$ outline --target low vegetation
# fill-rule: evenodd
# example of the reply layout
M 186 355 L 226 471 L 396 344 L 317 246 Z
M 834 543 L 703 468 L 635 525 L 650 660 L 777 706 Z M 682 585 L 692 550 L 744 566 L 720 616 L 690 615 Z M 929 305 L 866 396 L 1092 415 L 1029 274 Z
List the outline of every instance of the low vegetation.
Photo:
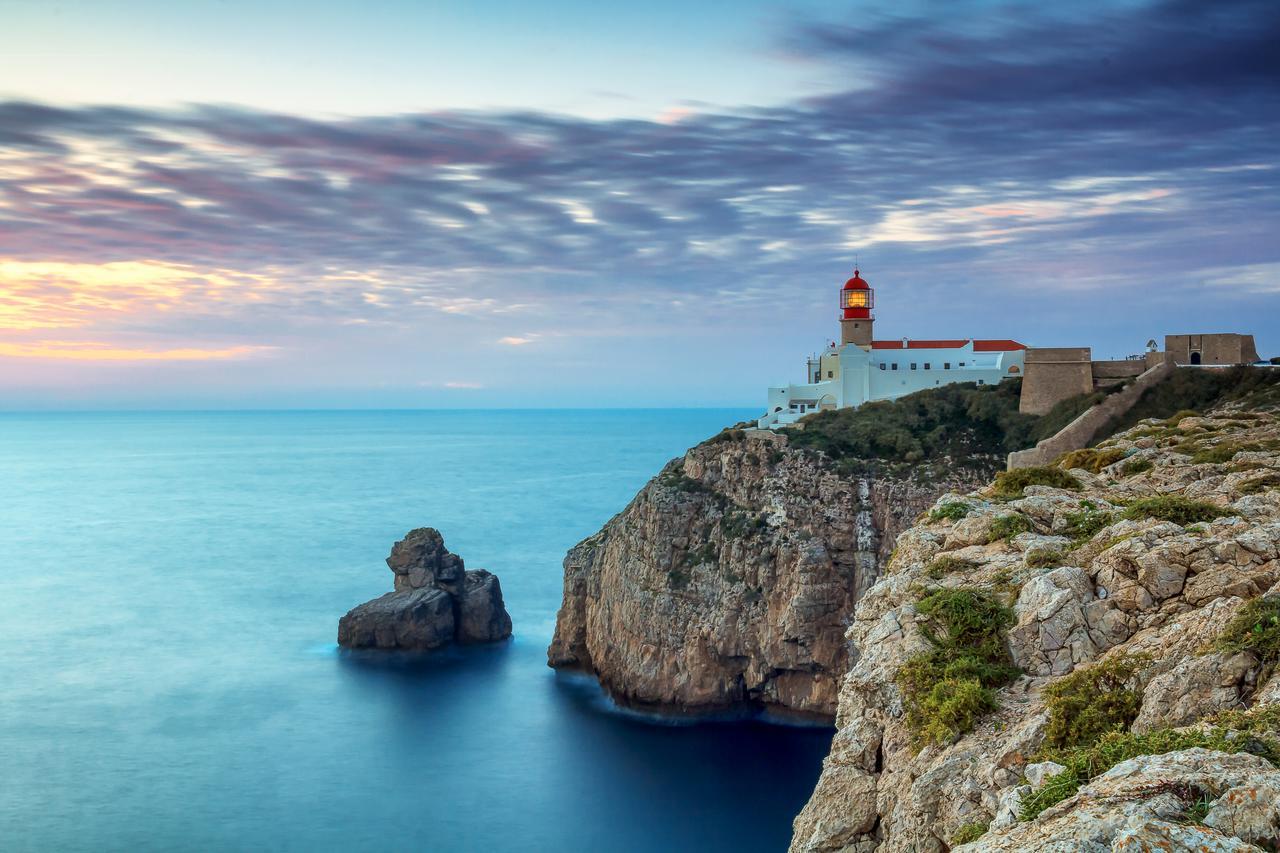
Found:
M 1195 523 L 1208 522 L 1230 513 L 1213 504 L 1176 495 L 1163 495 L 1136 500 L 1123 511 L 1123 517 L 1132 520 L 1152 519 L 1168 521 L 1184 526 Z
M 1064 514 L 1066 524 L 1065 533 L 1072 538 L 1075 548 L 1090 540 L 1100 531 L 1114 522 L 1116 518 L 1112 512 L 1098 508 L 1092 501 L 1085 500 L 1081 502 L 1081 507 L 1079 511 Z
M 1008 539 L 1022 533 L 1031 531 L 1032 527 L 1031 520 L 1024 515 L 1015 513 L 998 516 L 994 519 L 990 528 L 989 541 L 993 542 Z
M 1045 735 L 1045 744 L 1052 749 L 1073 749 L 1092 745 L 1108 732 L 1126 731 L 1136 718 L 1143 699 L 1137 675 L 1151 662 L 1149 657 L 1136 655 L 1117 655 L 1085 667 L 1079 668 L 1049 685 L 1044 692 L 1049 718 Z
M 971 509 L 970 505 L 962 502 L 954 501 L 941 504 L 930 511 L 928 516 L 930 521 L 951 520 L 955 521 L 965 517 L 970 513 Z
M 994 486 L 994 493 L 997 498 L 1009 500 L 1023 496 L 1026 486 L 1041 485 L 1077 491 L 1081 485 L 1077 479 L 1067 472 L 1056 466 L 1034 466 L 1010 471 L 1002 471 L 997 474 Z
M 907 723 L 917 748 L 930 744 L 944 744 L 971 730 L 980 716 L 996 707 L 995 689 L 1012 681 L 1020 672 L 1012 663 L 1007 647 L 1005 633 L 1014 620 L 1013 612 L 985 591 L 968 588 L 935 590 L 921 598 L 916 610 L 925 620 L 923 631 L 931 649 L 910 659 L 898 672 L 897 683 L 903 692 Z
M 819 412 L 803 419 L 803 430 L 787 430 L 792 446 L 822 451 L 832 460 L 865 463 L 872 461 L 915 464 L 922 461 L 949 458 L 960 464 L 977 464 L 980 456 L 992 457 L 1033 444 L 1030 433 L 1038 418 L 1018 412 L 1021 381 L 1009 380 L 998 384 L 979 386 L 973 383 L 959 383 L 913 393 L 896 400 L 870 402 L 856 408 Z
M 951 846 L 957 846 L 975 841 L 983 836 L 988 830 L 989 826 L 989 822 L 971 822 L 965 824 L 958 828 L 951 841 Z
M 1024 561 L 1027 566 L 1033 568 L 1050 568 L 1063 565 L 1065 558 L 1062 552 L 1055 548 L 1043 547 L 1030 550 L 1025 554 Z
M 1125 451 L 1118 448 L 1085 448 L 1064 453 L 1053 463 L 1064 469 L 1080 468 L 1096 474 L 1104 468 L 1121 460 L 1125 457 Z
M 927 566 L 926 571 L 929 577 L 936 580 L 953 573 L 971 571 L 977 568 L 978 564 L 971 561 L 948 554 L 944 554 L 936 558 Z
M 1143 755 L 1155 755 L 1197 747 L 1229 753 L 1248 752 L 1258 755 L 1280 767 L 1280 742 L 1260 736 L 1241 737 L 1242 729 L 1219 725 L 1207 730 L 1193 729 L 1183 730 L 1164 728 L 1141 734 L 1118 731 L 1109 732 L 1090 745 L 1046 753 L 1043 757 L 1063 765 L 1067 769 L 1051 777 L 1039 788 L 1022 799 L 1021 820 L 1032 820 L 1046 809 L 1074 795 L 1082 785 L 1123 761 Z
M 1246 481 L 1239 486 L 1239 492 L 1244 495 L 1255 494 L 1260 493 L 1269 489 L 1280 487 L 1280 472 L 1270 472 L 1259 477 Z
M 1125 477 L 1130 477 L 1150 470 L 1154 467 L 1154 463 L 1149 459 L 1143 457 L 1138 459 L 1132 459 L 1126 462 L 1121 466 L 1120 471 L 1121 475 Z
M 1242 402 L 1251 407 L 1263 408 L 1280 405 L 1280 371 L 1237 367 L 1221 370 L 1178 369 L 1167 379 L 1148 388 L 1133 407 L 1121 417 L 1106 425 L 1095 437 L 1095 442 L 1128 428 L 1147 418 L 1165 419 L 1167 427 L 1175 427 L 1182 420 L 1226 403 Z
M 1231 654 L 1248 651 L 1257 656 L 1264 669 L 1264 677 L 1280 663 L 1280 595 L 1270 595 L 1256 598 L 1248 602 L 1227 625 L 1214 644 L 1219 651 Z

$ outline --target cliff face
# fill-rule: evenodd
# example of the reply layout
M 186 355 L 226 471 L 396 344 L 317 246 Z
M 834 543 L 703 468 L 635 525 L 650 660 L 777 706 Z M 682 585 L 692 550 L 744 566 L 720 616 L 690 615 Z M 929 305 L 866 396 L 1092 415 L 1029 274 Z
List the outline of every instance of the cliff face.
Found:
M 622 704 L 676 712 L 758 707 L 822 718 L 834 715 L 839 679 L 850 663 L 845 635 L 855 602 L 871 587 L 896 535 L 942 491 L 973 486 L 989 477 L 996 464 L 995 457 L 935 481 L 921 476 L 886 479 L 840 475 L 821 455 L 789 448 L 784 435 L 729 431 L 674 460 L 598 533 L 575 546 L 565 558 L 564 597 L 548 658 L 550 666 L 582 669 L 592 674 Z
M 1280 419 L 1268 414 L 1235 410 L 1171 423 L 1148 421 L 1038 476 L 1065 486 L 1062 473 L 1075 480 L 1075 488 L 1015 484 L 941 499 L 929 519 L 903 533 L 880 581 L 858 602 L 848 635 L 855 659 L 839 692 L 836 736 L 813 796 L 795 822 L 792 851 L 1259 850 L 1280 844 L 1280 676 L 1275 674 L 1280 651 Z M 967 635 L 992 635 L 986 669 L 960 659 L 964 644 L 947 645 L 949 634 Z M 932 665 L 938 681 L 918 686 Z

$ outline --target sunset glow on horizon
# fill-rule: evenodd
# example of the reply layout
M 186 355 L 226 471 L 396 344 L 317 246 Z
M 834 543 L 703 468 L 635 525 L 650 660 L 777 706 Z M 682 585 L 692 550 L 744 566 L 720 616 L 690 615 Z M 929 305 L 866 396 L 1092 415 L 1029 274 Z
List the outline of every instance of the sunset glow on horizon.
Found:
M 815 349 L 833 332 L 833 290 L 857 262 L 878 290 L 878 326 L 888 337 L 1012 337 L 1036 345 L 1092 345 L 1100 356 L 1125 356 L 1164 334 L 1197 330 L 1253 333 L 1265 355 L 1280 351 L 1280 177 L 1277 7 L 1253 0 L 1208 4 L 1147 0 L 1048 9 L 1037 3 L 856 4 L 839 15 L 817 4 L 753 3 L 608 14 L 568 1 L 547 12 L 564 26 L 539 25 L 514 6 L 510 31 L 471 11 L 392 5 L 381 18 L 336 4 L 310 21 L 282 2 L 242 8 L 242 26 L 299 28 L 256 90 L 246 85 L 242 57 L 219 47 L 216 7 L 198 2 L 182 13 L 150 3 L 112 4 L 52 16 L 43 4 L 18 2 L 0 42 L 0 389 L 4 407 L 234 405 L 731 405 L 754 402 L 763 384 L 795 374 L 794 353 Z M 279 67 L 308 33 L 313 54 L 380 45 L 385 61 L 342 66 L 348 81 L 323 92 L 335 69 L 320 62 L 310 86 Z M 94 75 L 86 44 L 120 52 L 134 44 L 111 15 L 149 14 L 151 46 Z M 618 57 L 596 81 L 581 70 L 601 62 L 605 43 Z M 688 26 L 652 57 L 656 29 Z M 158 81 L 150 92 L 130 83 L 144 66 Z M 502 47 L 519 62 L 503 66 L 488 59 Z M 543 98 L 519 82 L 543 77 Z M 456 80 L 447 96 L 432 80 Z

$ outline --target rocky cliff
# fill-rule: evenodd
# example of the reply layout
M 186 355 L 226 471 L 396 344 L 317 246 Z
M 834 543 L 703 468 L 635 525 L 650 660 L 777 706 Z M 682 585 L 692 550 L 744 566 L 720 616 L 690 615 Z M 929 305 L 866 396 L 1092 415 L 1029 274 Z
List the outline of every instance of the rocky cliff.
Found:
M 1009 472 L 983 490 L 943 496 L 923 521 L 902 534 L 881 578 L 858 602 L 847 636 L 854 661 L 839 690 L 836 736 L 815 791 L 794 825 L 792 851 L 934 851 L 1275 850 L 1280 843 L 1280 585 L 1280 418 L 1239 406 L 1206 416 L 1148 420 L 1090 450 L 1076 451 L 1051 467 Z
M 792 447 L 782 434 L 728 430 L 671 463 L 598 533 L 578 544 L 565 559 L 564 597 L 548 657 L 550 666 L 590 671 L 621 704 L 678 712 L 760 708 L 830 719 L 835 711 L 839 679 L 849 666 L 847 631 L 854 602 L 872 586 L 895 537 L 943 491 L 971 488 L 990 477 L 997 464 L 997 456 L 973 457 L 968 468 L 940 462 L 899 469 L 895 477 L 843 473 L 822 453 Z
M 341 646 L 427 650 L 454 643 L 469 644 L 499 641 L 510 637 L 512 624 L 505 608 L 498 577 L 485 570 L 466 570 L 461 557 L 448 551 L 440 533 L 432 528 L 420 528 L 411 531 L 394 545 L 386 561 L 394 576 L 393 591 L 354 608 L 339 620 L 338 641 Z

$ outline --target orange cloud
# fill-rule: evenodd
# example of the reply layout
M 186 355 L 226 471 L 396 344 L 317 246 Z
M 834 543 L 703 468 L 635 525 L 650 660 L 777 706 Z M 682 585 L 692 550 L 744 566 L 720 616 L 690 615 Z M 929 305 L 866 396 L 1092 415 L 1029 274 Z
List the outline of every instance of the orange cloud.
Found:
M 0 260 L 0 330 L 22 330 L 85 327 L 107 315 L 170 311 L 199 302 L 216 302 L 232 294 L 242 298 L 253 298 L 275 287 L 275 281 L 263 276 L 227 270 L 201 270 L 190 266 L 151 260 L 112 262 L 104 264 Z
M 29 343 L 0 343 L 0 357 L 48 359 L 86 361 L 193 361 L 231 359 L 254 355 L 275 348 L 271 347 L 245 345 L 215 349 L 190 347 L 166 349 L 128 348 L 115 346 L 102 342 L 87 342 L 46 340 Z

